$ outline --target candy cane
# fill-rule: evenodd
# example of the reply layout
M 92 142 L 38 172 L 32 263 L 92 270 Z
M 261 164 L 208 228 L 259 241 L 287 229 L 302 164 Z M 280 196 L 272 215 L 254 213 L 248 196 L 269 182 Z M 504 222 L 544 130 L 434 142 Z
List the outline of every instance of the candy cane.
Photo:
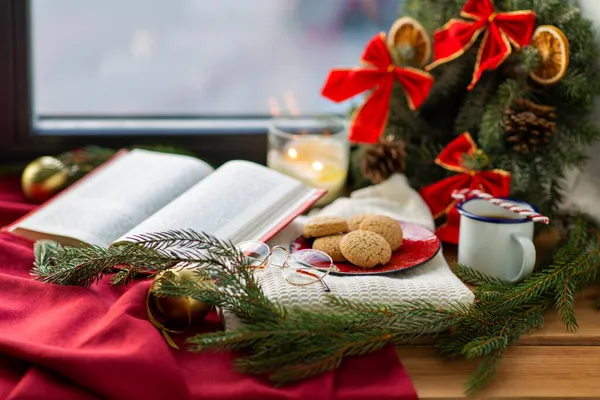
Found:
M 480 198 L 498 206 L 528 218 L 535 222 L 541 222 L 547 225 L 550 221 L 549 218 L 530 209 L 522 207 L 502 199 L 495 198 L 489 194 L 477 189 L 462 189 L 460 190 L 454 190 L 452 194 L 452 198 L 458 200 L 465 200 L 468 198 Z

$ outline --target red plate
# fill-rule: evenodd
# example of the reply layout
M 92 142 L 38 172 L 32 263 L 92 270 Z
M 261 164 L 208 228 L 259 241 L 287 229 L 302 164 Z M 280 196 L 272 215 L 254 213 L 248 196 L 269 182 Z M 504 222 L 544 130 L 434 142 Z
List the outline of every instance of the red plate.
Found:
M 363 269 L 346 262 L 338 262 L 334 264 L 341 270 L 335 274 L 350 275 L 370 275 L 390 273 L 404 270 L 422 265 L 432 259 L 441 250 L 441 242 L 435 234 L 425 227 L 421 225 L 403 221 L 399 221 L 403 231 L 403 241 L 401 247 L 393 252 L 391 259 L 387 264 L 375 267 L 371 269 Z M 294 251 L 311 248 L 312 240 L 308 240 L 301 236 L 291 243 L 291 250 Z

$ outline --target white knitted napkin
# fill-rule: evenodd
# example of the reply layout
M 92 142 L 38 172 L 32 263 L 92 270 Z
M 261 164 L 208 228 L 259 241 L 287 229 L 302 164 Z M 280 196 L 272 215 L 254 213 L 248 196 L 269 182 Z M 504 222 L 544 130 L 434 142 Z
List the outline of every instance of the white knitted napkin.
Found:
M 352 276 L 330 275 L 325 278 L 332 294 L 357 301 L 385 303 L 398 303 L 415 300 L 424 300 L 443 308 L 454 302 L 471 304 L 474 300 L 473 293 L 452 273 L 441 252 L 423 266 L 392 274 L 365 276 Z M 333 215 L 347 218 L 355 214 L 370 213 L 386 215 L 397 219 L 421 224 L 433 230 L 434 224 L 430 211 L 418 193 L 410 187 L 404 175 L 394 175 L 384 183 L 353 192 L 349 198 L 342 198 L 310 216 L 321 215 Z M 293 306 L 318 311 L 327 310 L 325 303 L 326 292 L 318 284 L 301 287 L 291 285 L 284 280 L 279 268 L 268 268 L 258 273 L 258 279 L 266 295 L 286 306 Z M 287 246 L 302 233 L 302 226 L 308 217 L 298 217 L 295 221 L 270 241 L 269 246 L 278 245 Z M 226 329 L 232 329 L 238 325 L 228 313 L 224 314 Z M 274 257 L 273 262 L 280 264 L 283 260 Z

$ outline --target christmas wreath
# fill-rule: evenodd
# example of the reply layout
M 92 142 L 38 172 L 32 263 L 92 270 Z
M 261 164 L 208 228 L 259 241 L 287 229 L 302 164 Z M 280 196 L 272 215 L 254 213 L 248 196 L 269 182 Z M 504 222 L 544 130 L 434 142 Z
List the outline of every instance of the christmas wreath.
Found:
M 402 143 L 407 152 L 401 166 L 414 187 L 420 189 L 433 185 L 454 173 L 434 163 L 436 158 L 447 145 L 467 131 L 486 158 L 485 170 L 503 170 L 510 173 L 510 196 L 535 204 L 543 214 L 556 217 L 563 197 L 562 187 L 567 169 L 579 167 L 586 160 L 585 149 L 599 138 L 600 130 L 592 120 L 593 101 L 600 92 L 599 47 L 592 24 L 571 1 L 561 0 L 538 1 L 530 0 L 492 1 L 436 0 L 407 0 L 403 6 L 410 16 L 399 19 L 387 36 L 388 48 L 396 66 L 424 66 L 434 78 L 432 87 L 421 86 L 421 90 L 430 92 L 416 112 L 412 110 L 402 83 L 396 79 L 388 103 L 380 102 L 385 111 L 370 113 L 381 121 L 381 127 L 371 126 L 370 136 L 359 133 L 353 153 L 351 172 L 353 184 L 358 187 L 366 186 L 385 178 L 395 171 L 387 167 L 397 163 L 398 156 L 385 156 L 391 143 Z M 364 114 L 370 102 L 376 98 L 372 94 L 360 111 Z M 472 151 L 460 162 L 472 165 Z M 434 53 L 433 61 L 425 56 Z
M 399 19 L 388 35 L 374 36 L 365 50 L 363 67 L 332 71 L 322 93 L 337 102 L 369 90 L 365 103 L 354 112 L 350 136 L 358 144 L 354 152 L 354 185 L 361 186 L 386 179 L 392 173 L 403 170 L 446 228 L 454 217 L 451 190 L 482 187 L 496 196 L 508 195 L 536 204 L 562 234 L 563 239 L 538 271 L 519 284 L 506 284 L 461 265 L 455 271 L 465 282 L 474 285 L 475 304 L 441 309 L 426 303 L 376 304 L 347 301 L 333 295 L 328 298 L 331 312 L 319 313 L 285 307 L 265 296 L 244 257 L 233 245 L 203 233 L 181 231 L 147 234 L 109 248 L 94 247 L 70 248 L 51 242 L 37 242 L 34 275 L 45 282 L 69 285 L 90 285 L 109 273 L 117 285 L 138 277 L 157 276 L 152 296 L 192 299 L 230 311 L 246 324 L 241 329 L 197 335 L 188 339 L 192 351 L 214 350 L 219 351 L 241 350 L 235 364 L 242 372 L 266 376 L 281 385 L 336 368 L 344 357 L 375 351 L 388 344 L 412 343 L 447 327 L 453 328 L 436 338 L 438 353 L 450 357 L 481 358 L 481 363 L 466 388 L 472 394 L 490 382 L 505 350 L 522 336 L 541 327 L 544 311 L 556 307 L 567 329 L 575 330 L 574 294 L 597 277 L 600 266 L 600 238 L 597 226 L 584 215 L 565 215 L 559 211 L 566 168 L 577 167 L 585 160 L 584 149 L 598 138 L 600 132 L 590 119 L 593 101 L 600 89 L 598 49 L 591 24 L 569 0 L 512 0 L 508 1 L 472 0 L 408 0 L 404 5 L 410 16 Z M 203 265 L 190 276 L 182 276 L 173 266 Z M 172 253 L 172 246 L 185 250 Z

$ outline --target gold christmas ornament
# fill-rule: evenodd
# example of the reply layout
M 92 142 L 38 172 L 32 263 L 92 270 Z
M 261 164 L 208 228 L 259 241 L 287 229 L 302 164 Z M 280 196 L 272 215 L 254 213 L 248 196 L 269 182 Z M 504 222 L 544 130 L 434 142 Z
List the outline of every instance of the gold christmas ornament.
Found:
M 419 66 L 423 66 L 427 64 L 431 58 L 432 48 L 431 40 L 423 26 L 417 21 L 410 17 L 402 17 L 397 19 L 390 29 L 387 38 L 388 45 L 391 50 L 398 55 L 401 60 L 410 65 Z
M 530 73 L 530 77 L 535 81 L 544 85 L 550 85 L 559 82 L 565 74 L 569 63 L 569 43 L 567 38 L 563 32 L 557 27 L 550 25 L 542 25 L 535 30 L 532 37 L 532 45 L 538 50 L 540 58 L 540 64 L 536 70 Z
M 45 201 L 62 190 L 68 185 L 69 177 L 69 170 L 61 161 L 53 157 L 45 156 L 36 159 L 26 166 L 22 174 L 21 179 L 22 189 L 25 195 L 29 200 L 40 203 Z
M 195 274 L 191 271 L 187 269 L 176 268 L 157 275 L 153 283 L 148 291 L 146 303 L 148 316 L 151 322 L 156 328 L 160 330 L 170 346 L 178 349 L 179 348 L 171 338 L 169 334 L 183 334 L 195 324 L 205 319 L 213 306 L 189 297 L 170 297 L 156 296 L 155 292 L 160 286 L 162 280 L 166 279 L 178 282 L 184 279 L 197 279 Z

